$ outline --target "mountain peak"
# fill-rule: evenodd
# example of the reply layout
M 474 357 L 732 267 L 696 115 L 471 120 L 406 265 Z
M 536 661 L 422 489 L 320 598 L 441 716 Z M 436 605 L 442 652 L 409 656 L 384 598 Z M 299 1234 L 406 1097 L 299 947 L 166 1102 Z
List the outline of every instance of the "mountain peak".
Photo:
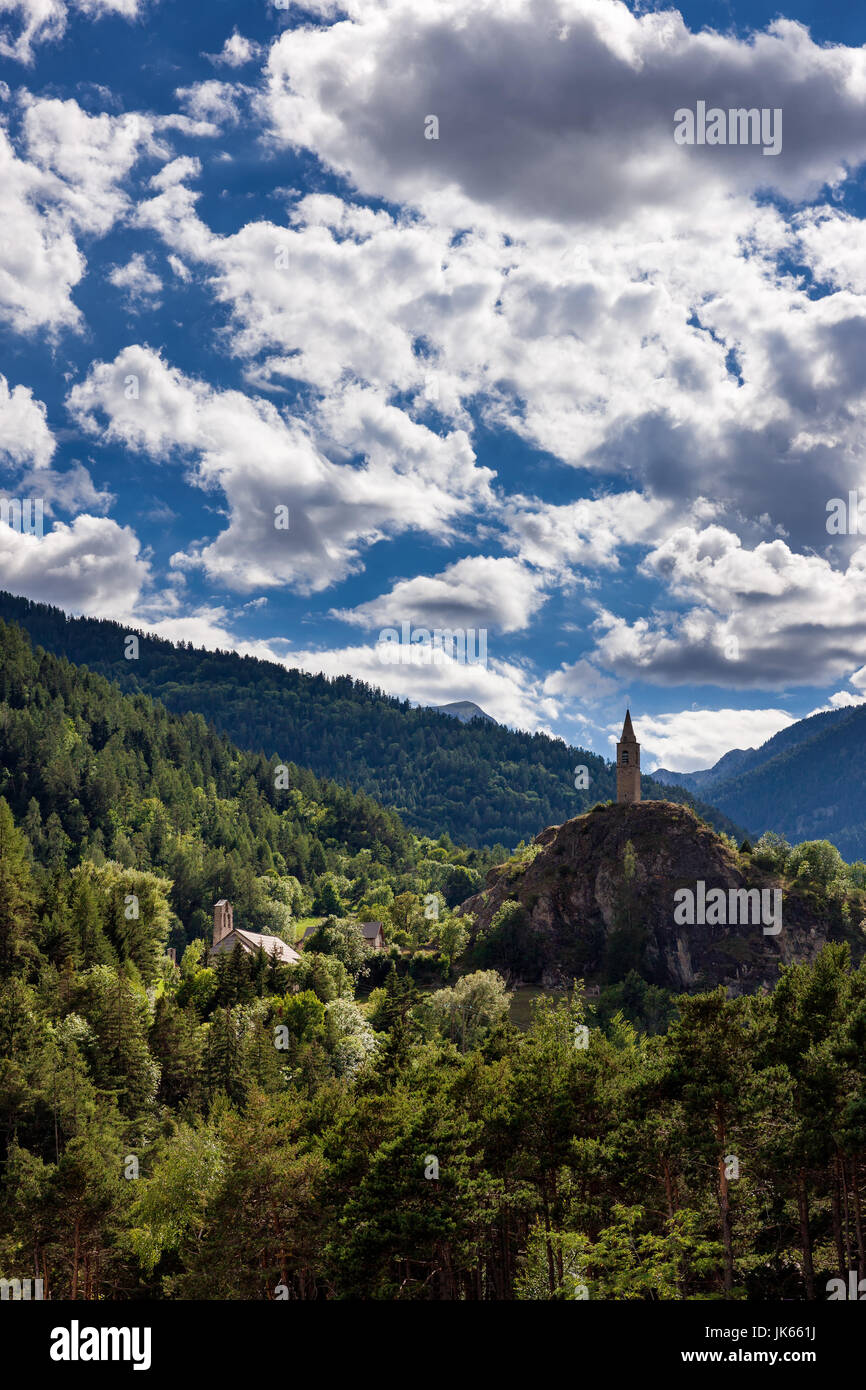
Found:
M 475 703 L 467 700 L 463 700 L 440 705 L 432 705 L 430 708 L 453 717 L 465 723 L 475 718 L 479 718 L 493 723 L 497 722 Z

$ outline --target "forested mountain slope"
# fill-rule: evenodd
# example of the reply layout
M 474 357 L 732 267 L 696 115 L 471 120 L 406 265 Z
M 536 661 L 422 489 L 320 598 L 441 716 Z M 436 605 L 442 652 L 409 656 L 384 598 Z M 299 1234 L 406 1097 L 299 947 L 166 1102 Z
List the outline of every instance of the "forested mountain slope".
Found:
M 866 705 L 816 714 L 779 732 L 758 749 L 748 749 L 731 769 L 729 753 L 712 770 L 678 776 L 678 782 L 698 795 L 710 797 L 715 805 L 754 834 L 773 829 L 793 842 L 814 837 L 828 838 L 848 861 L 866 856 Z M 655 775 L 663 782 L 668 775 L 661 770 Z
M 211 905 L 222 896 L 233 900 L 237 925 L 270 931 L 298 916 L 349 911 L 376 917 L 402 892 L 441 891 L 446 901 L 458 901 L 475 889 L 491 855 L 419 838 L 363 792 L 353 792 L 297 766 L 236 749 L 197 714 L 174 715 L 145 695 L 125 696 L 107 679 L 32 647 L 21 628 L 0 622 L 0 791 L 25 832 L 37 861 L 61 877 L 81 863 L 111 861 L 129 870 L 165 876 L 167 900 L 160 914 L 176 948 L 209 932 Z M 132 942 L 138 929 L 125 921 L 113 887 L 112 923 L 104 959 L 131 956 L 146 975 L 153 961 L 137 958 Z M 52 914 L 62 932 L 68 904 L 60 894 Z M 81 877 L 63 890 L 88 895 Z
M 727 871 L 746 860 L 675 806 L 604 807 L 588 816 L 591 853 L 605 860 L 600 897 L 622 915 L 617 951 L 604 955 L 607 976 L 656 1036 L 588 1007 L 579 990 L 539 1001 L 525 1033 L 510 1026 L 507 983 L 483 958 L 490 951 L 512 974 L 522 929 L 514 916 L 549 891 L 587 885 L 572 826 L 546 832 L 496 873 L 488 855 L 416 836 L 366 796 L 234 747 L 195 714 L 179 716 L 30 645 L 20 629 L 0 623 L 0 1278 L 42 1280 L 45 1299 L 351 1299 L 818 1298 L 839 1269 L 857 1269 L 863 1242 L 866 980 L 840 944 L 786 970 L 774 993 L 727 999 L 723 991 L 674 1000 L 636 975 L 647 854 L 668 854 L 672 816 L 696 851 L 687 872 Z M 286 935 L 314 896 L 327 919 L 292 965 L 236 953 L 208 962 L 203 939 L 213 898 L 226 895 L 245 925 Z M 824 911 L 863 901 L 863 866 L 844 867 L 828 845 L 788 851 L 770 841 L 754 850 L 756 866 L 787 876 Z M 371 953 L 339 906 L 380 913 L 388 924 L 388 950 Z M 495 900 L 480 903 L 475 940 L 446 902 L 467 897 L 486 872 Z M 719 1154 L 747 1154 L 739 1180 L 723 1193 Z M 165 955 L 166 939 L 185 948 L 179 968 Z
M 382 805 L 395 808 L 407 824 L 436 838 L 445 830 L 458 842 L 476 846 L 502 844 L 509 848 L 617 793 L 615 768 L 598 756 L 542 734 L 521 733 L 480 718 L 468 724 L 431 708 L 415 708 L 349 677 L 331 679 L 228 652 L 210 652 L 141 635 L 137 660 L 124 658 L 126 630 L 114 622 L 67 618 L 61 610 L 0 593 L 0 618 L 23 625 L 35 644 L 111 678 L 125 691 L 152 694 L 174 712 L 199 712 L 242 748 L 280 756 L 367 793 Z M 692 805 L 715 827 L 737 835 L 737 825 L 682 789 L 666 789 L 644 776 L 642 794 Z M 574 767 L 580 763 L 589 769 L 589 787 L 575 789 Z

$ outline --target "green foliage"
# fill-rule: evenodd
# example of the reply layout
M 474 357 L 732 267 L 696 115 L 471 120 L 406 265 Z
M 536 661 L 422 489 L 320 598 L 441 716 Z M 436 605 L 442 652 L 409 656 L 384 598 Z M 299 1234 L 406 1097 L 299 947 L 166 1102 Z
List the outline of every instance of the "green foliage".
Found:
M 784 874 L 791 848 L 786 839 L 772 831 L 767 831 L 757 841 L 753 850 L 753 860 L 758 866 L 778 875 Z
M 826 888 L 835 880 L 845 881 L 847 868 L 838 849 L 827 840 L 802 842 L 792 849 L 787 859 L 786 872 L 789 877 L 803 879 Z
M 342 963 L 350 979 L 355 982 L 367 971 L 367 961 L 370 953 L 357 923 L 329 917 L 306 939 L 306 951 L 332 956 Z
M 597 755 L 543 734 L 524 733 L 480 719 L 468 725 L 431 708 L 415 708 L 349 676 L 329 678 L 228 652 L 198 650 L 140 633 L 138 661 L 124 660 L 125 628 L 104 620 L 66 617 L 60 610 L 0 593 L 0 619 L 22 625 L 45 650 L 78 662 L 116 682 L 124 691 L 155 696 L 171 711 L 207 718 L 239 746 L 297 760 L 323 777 L 338 776 L 381 805 L 391 807 L 422 835 L 440 837 L 445 829 L 464 845 L 513 845 L 533 838 L 541 827 L 562 822 L 615 794 L 615 768 Z M 663 787 L 643 777 L 641 794 L 695 806 L 717 829 L 735 830 L 729 818 L 700 803 L 681 787 Z M 326 868 L 322 846 L 334 831 L 324 827 L 308 848 L 310 871 L 318 876 Z M 575 790 L 573 768 L 578 761 L 590 770 L 590 790 Z M 288 870 L 305 882 L 297 864 Z
M 453 988 L 443 988 L 429 996 L 422 1011 L 444 1037 L 457 1044 L 462 1052 L 479 1045 L 488 1034 L 506 1019 L 511 998 L 500 975 L 494 971 L 479 971 L 461 978 Z
M 773 994 L 727 999 L 723 991 L 673 1000 L 631 968 L 604 990 L 593 1015 L 579 995 L 537 1001 L 526 1032 L 510 1026 L 505 971 L 525 976 L 534 968 L 536 935 L 527 909 L 507 900 L 476 948 L 498 963 L 440 986 L 465 947 L 469 920 L 447 908 L 449 889 L 489 870 L 494 857 L 415 834 L 365 797 L 291 767 L 288 789 L 276 790 L 270 761 L 238 751 L 195 716 L 179 717 L 30 646 L 0 624 L 0 1259 L 5 1277 L 44 1277 L 46 1297 L 58 1300 L 239 1299 L 571 1299 L 582 1296 L 622 1299 L 821 1298 L 828 1271 L 856 1267 L 862 1245 L 866 1166 L 866 963 L 854 969 L 845 947 L 826 948 L 813 963 L 786 967 Z M 293 966 L 236 949 L 210 960 L 204 939 L 214 898 L 231 895 L 239 922 L 290 938 L 326 883 L 354 917 L 327 917 Z M 822 841 L 792 848 L 766 837 L 756 849 L 813 897 L 863 891 L 866 867 L 844 865 Z M 639 858 L 625 850 L 617 908 L 626 932 L 639 921 Z M 366 950 L 353 914 L 376 901 L 389 921 L 389 951 Z M 355 997 L 355 979 L 377 984 L 366 1003 Z M 439 919 L 423 916 L 426 895 L 437 894 Z M 180 948 L 179 970 L 165 956 L 166 941 Z
M 543 956 L 540 938 L 532 927 L 530 914 L 524 905 L 509 899 L 504 902 L 494 915 L 487 930 L 476 937 L 475 952 L 478 962 L 483 967 L 502 970 L 516 979 L 531 980 L 537 978 Z

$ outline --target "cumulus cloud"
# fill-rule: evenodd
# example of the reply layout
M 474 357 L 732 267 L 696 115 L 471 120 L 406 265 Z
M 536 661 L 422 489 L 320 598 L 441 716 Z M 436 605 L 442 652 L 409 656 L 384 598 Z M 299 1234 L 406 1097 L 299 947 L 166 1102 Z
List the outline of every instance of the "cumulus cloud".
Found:
M 811 711 L 810 715 L 848 707 L 853 707 L 866 702 L 866 694 L 846 690 L 842 690 L 831 695 L 827 704 Z
M 0 525 L 0 587 L 79 613 L 115 618 L 133 609 L 149 576 L 149 566 L 141 554 L 140 543 L 131 529 L 106 518 L 82 515 L 68 525 L 58 521 L 41 537 L 19 533 L 8 526 Z
M 672 771 L 690 771 L 709 768 L 730 749 L 758 747 L 782 729 L 795 722 L 794 717 L 782 710 L 771 709 L 692 709 L 673 713 L 633 718 L 636 735 L 642 746 L 642 762 L 647 771 L 660 766 Z M 613 748 L 620 735 L 621 725 L 608 727 L 609 742 Z
M 79 314 L 71 299 L 71 292 L 82 276 L 85 263 L 71 232 L 58 215 L 48 216 L 42 211 L 43 200 L 56 190 L 53 181 L 34 166 L 18 159 L 4 130 L 0 129 L 0 213 L 4 230 L 0 243 L 0 316 L 19 332 L 27 332 L 42 326 L 54 328 L 78 326 Z
M 87 510 L 105 512 L 113 499 L 109 492 L 96 487 L 87 469 L 79 463 L 73 463 L 60 470 L 51 466 L 56 450 L 56 440 L 48 425 L 46 406 L 34 397 L 31 389 L 19 384 L 11 388 L 6 378 L 0 375 L 0 490 L 6 496 L 20 501 L 29 499 L 31 506 L 37 501 L 43 505 L 43 519 L 58 507 L 67 512 Z
M 471 556 L 449 565 L 442 573 L 431 576 L 419 575 L 396 584 L 390 592 L 352 609 L 336 611 L 335 616 L 364 628 L 398 624 L 405 621 L 422 628 L 481 628 L 489 626 L 507 633 L 524 630 L 546 599 L 542 577 L 517 561 L 506 558 Z
M 225 41 L 223 48 L 219 54 L 207 55 L 212 63 L 233 68 L 242 67 L 261 54 L 262 46 L 240 34 L 236 27 L 230 36 Z
M 507 527 L 503 539 L 507 548 L 519 552 L 523 559 L 543 569 L 560 569 L 573 565 L 612 570 L 620 569 L 620 552 L 624 545 L 654 543 L 682 523 L 682 513 L 679 506 L 633 491 L 581 499 L 569 504 L 555 504 L 514 496 L 504 501 L 501 516 Z M 692 512 L 706 514 L 714 509 L 711 503 L 699 499 L 689 508 Z
M 7 465 L 17 466 L 27 464 L 40 469 L 48 468 L 57 446 L 54 437 L 47 424 L 46 406 L 34 397 L 30 388 L 19 384 L 11 389 L 6 378 L 0 374 L 0 460 Z
M 667 686 L 688 681 L 712 683 L 731 688 L 783 688 L 796 685 L 819 685 L 847 675 L 866 657 L 866 618 L 863 613 L 862 598 L 866 568 L 866 546 L 855 549 L 845 569 L 837 569 L 820 556 L 795 554 L 782 540 L 761 543 L 749 551 L 735 535 L 717 526 L 700 531 L 689 527 L 679 529 L 645 558 L 643 569 L 663 579 L 669 595 L 694 601 L 684 612 L 659 611 L 631 622 L 601 608 L 593 625 L 598 634 L 596 658 L 624 678 L 636 675 Z
M 586 703 L 593 704 L 603 700 L 607 700 L 619 690 L 619 683 L 599 670 L 590 662 L 582 658 L 571 664 L 563 663 L 558 670 L 548 675 L 544 682 L 544 692 L 549 695 L 564 695 L 577 698 Z
M 122 184 L 141 156 L 165 153 L 154 136 L 154 123 L 140 115 L 89 115 L 73 100 L 25 98 L 17 150 L 5 129 L 0 128 L 0 213 L 4 229 L 0 244 L 0 316 L 22 334 L 48 328 L 52 333 L 81 327 L 80 314 L 72 300 L 72 292 L 84 274 L 86 263 L 77 241 L 84 235 L 103 236 L 130 209 L 130 199 Z
M 636 14 L 617 0 L 514 0 L 500 7 L 450 0 L 419 6 L 416 0 L 352 0 L 345 23 L 289 31 L 270 50 L 268 108 L 276 139 L 313 149 L 364 192 L 446 211 L 451 221 L 466 223 L 481 204 L 510 219 L 621 223 L 624 219 L 674 207 L 685 212 L 730 193 L 749 193 L 769 185 L 794 199 L 812 195 L 866 158 L 866 58 L 860 49 L 815 44 L 803 25 L 781 18 L 747 40 L 706 30 L 693 34 L 675 9 Z M 757 146 L 678 146 L 673 139 L 673 112 L 700 99 L 712 106 L 781 108 L 784 113 L 783 153 L 768 159 Z M 438 139 L 425 139 L 425 119 L 438 117 Z
M 229 516 L 229 526 L 214 539 L 173 557 L 178 568 L 202 567 L 210 577 L 241 591 L 290 585 L 305 593 L 317 592 L 359 568 L 363 551 L 380 538 L 413 529 L 436 533 L 470 511 L 477 488 L 487 484 L 487 471 L 477 470 L 466 437 L 458 430 L 443 438 L 410 422 L 375 399 L 349 397 L 342 407 L 350 415 L 352 442 L 367 439 L 366 455 L 358 464 L 330 458 L 307 423 L 279 412 L 274 404 L 233 391 L 219 392 L 171 367 L 150 349 L 128 347 L 111 363 L 95 363 L 87 379 L 69 392 L 68 406 L 82 426 L 160 461 L 175 459 L 188 463 L 191 478 L 203 491 L 223 493 Z M 337 419 L 329 421 L 331 432 L 341 426 Z
M 113 14 L 133 19 L 141 9 L 142 0 L 51 0 L 0 0 L 0 15 L 11 15 L 14 21 L 12 31 L 4 27 L 0 30 L 0 55 L 27 64 L 33 63 L 35 48 L 41 44 L 62 38 L 66 30 L 67 16 L 70 10 L 75 9 L 92 18 Z
M 109 282 L 124 292 L 127 306 L 135 311 L 155 308 L 159 305 L 162 288 L 162 281 L 149 267 L 147 259 L 142 253 L 135 253 L 126 265 L 112 267 L 108 275 Z
M 72 224 L 87 232 L 103 235 L 131 204 L 120 185 L 142 154 L 162 152 L 154 137 L 154 122 L 148 117 L 134 112 L 116 116 L 104 113 L 93 115 L 86 112 L 73 100 L 24 98 L 23 143 L 29 160 L 46 175 L 55 179 L 54 187 L 58 202 Z
M 219 126 L 236 124 L 239 118 L 238 102 L 243 96 L 245 89 L 239 84 L 227 83 L 211 79 L 186 87 L 177 88 L 176 94 L 190 115 L 198 120 Z
M 778 211 L 739 199 L 721 219 L 703 208 L 676 237 L 587 233 L 580 241 L 554 230 L 519 242 L 479 228 L 463 232 L 423 219 L 364 208 L 329 195 L 309 195 L 290 209 L 288 226 L 254 221 L 227 238 L 214 235 L 195 213 L 196 194 L 181 180 L 195 171 L 176 162 L 137 218 L 160 233 L 174 254 L 203 265 L 217 299 L 229 307 L 235 324 L 231 343 L 256 388 L 273 389 L 289 378 L 315 387 L 339 404 L 345 383 L 361 381 L 390 397 L 400 394 L 403 414 L 469 426 L 473 404 L 488 425 L 510 431 L 571 467 L 622 477 L 631 484 L 625 494 L 573 505 L 587 563 L 616 564 L 620 543 L 649 542 L 665 514 L 682 522 L 704 498 L 745 536 L 755 531 L 755 517 L 800 545 L 826 544 L 825 502 L 863 479 L 857 442 L 866 400 L 866 317 L 856 296 L 843 293 L 816 299 L 778 268 L 778 258 L 795 246 L 795 232 Z M 526 559 L 539 549 L 535 537 L 569 532 L 569 511 L 534 518 L 531 498 L 520 516 L 516 498 L 510 540 L 527 544 Z

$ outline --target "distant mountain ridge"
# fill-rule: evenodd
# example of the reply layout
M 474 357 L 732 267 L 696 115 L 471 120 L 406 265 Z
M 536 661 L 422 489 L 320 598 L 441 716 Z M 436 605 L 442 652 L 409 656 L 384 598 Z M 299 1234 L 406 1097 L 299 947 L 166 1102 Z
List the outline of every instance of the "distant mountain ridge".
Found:
M 681 773 L 662 768 L 654 770 L 653 777 L 666 784 L 682 786 L 694 791 L 700 788 L 704 792 L 715 783 L 742 770 L 749 765 L 757 750 L 751 748 L 746 750 L 740 749 L 729 750 L 712 768 L 688 773 Z
M 541 827 L 564 821 L 616 795 L 616 769 L 602 757 L 545 734 L 520 732 L 481 717 L 465 722 L 439 710 L 412 706 L 348 675 L 330 678 L 231 652 L 206 650 L 140 633 L 136 658 L 126 659 L 128 629 L 113 621 L 68 617 L 59 609 L 0 592 L 0 620 L 21 625 L 36 644 L 113 680 L 126 693 L 143 693 L 160 700 L 170 712 L 198 712 L 241 748 L 289 761 L 368 794 L 383 806 L 396 810 L 406 825 L 436 838 L 446 832 L 456 841 L 473 847 L 500 844 L 510 848 L 536 835 Z M 666 788 L 644 776 L 641 795 L 692 805 L 714 827 L 740 837 L 738 825 L 682 788 Z M 575 767 L 586 767 L 589 786 L 576 786 Z
M 685 774 L 658 768 L 653 774 L 655 779 L 702 796 L 711 796 L 714 804 L 756 835 L 770 828 L 793 842 L 808 839 L 829 839 L 849 862 L 866 856 L 866 704 L 815 714 L 780 731 L 757 749 L 731 750 L 710 769 Z

